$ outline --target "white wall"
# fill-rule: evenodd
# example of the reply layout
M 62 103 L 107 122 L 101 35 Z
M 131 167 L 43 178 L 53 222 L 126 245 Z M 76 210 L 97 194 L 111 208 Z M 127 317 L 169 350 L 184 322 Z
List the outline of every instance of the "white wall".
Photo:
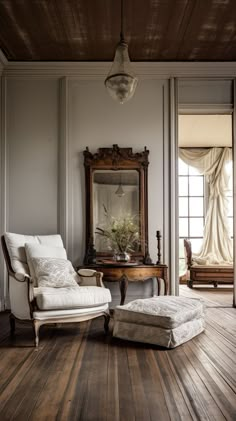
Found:
M 7 231 L 28 234 L 48 234 L 58 232 L 59 221 L 58 206 L 58 185 L 59 121 L 58 117 L 59 101 L 59 83 L 57 79 L 7 78 L 3 78 L 2 89 L 1 138 L 1 234 Z M 0 311 L 8 304 L 7 279 L 3 256 L 1 250 L 0 255 Z
M 58 169 L 58 82 L 54 80 L 27 80 L 7 79 L 6 130 L 7 158 L 6 168 L 7 172 L 7 231 L 29 234 L 41 234 L 54 233 L 58 231 L 58 205 L 57 201 Z
M 136 64 L 137 73 L 142 75 L 135 94 L 131 101 L 123 105 L 118 104 L 111 99 L 104 88 L 103 82 L 109 66 L 104 64 L 73 63 L 69 64 L 6 63 L 3 75 L 8 83 L 2 87 L 1 139 L 1 233 L 6 229 L 17 232 L 46 234 L 61 231 L 65 240 L 70 257 L 75 264 L 82 262 L 85 251 L 85 189 L 83 161 L 83 151 L 87 145 L 93 153 L 100 147 L 110 146 L 116 143 L 121 147 L 132 147 L 134 151 L 142 151 L 145 145 L 150 151 L 149 180 L 149 245 L 151 256 L 156 262 L 156 230 L 161 230 L 164 236 L 162 249 L 165 263 L 169 263 L 171 244 L 169 239 L 170 229 L 170 211 L 175 218 L 175 206 L 171 208 L 169 200 L 171 187 L 169 172 L 171 163 L 175 159 L 173 151 L 170 155 L 170 138 L 174 144 L 175 92 L 170 95 L 169 88 L 170 78 L 189 75 L 206 78 L 209 74 L 232 77 L 236 70 L 234 64 L 202 65 L 198 63 L 166 64 L 160 63 Z M 180 81 L 180 106 L 190 109 L 192 103 L 202 110 L 201 103 L 206 107 L 213 101 L 219 109 L 223 102 L 223 108 L 232 107 L 232 82 L 215 80 L 195 82 L 187 80 Z M 6 285 L 3 281 L 3 261 L 0 255 L 1 299 L 6 292 Z M 174 172 L 171 179 L 174 184 Z M 175 279 L 171 279 L 174 286 Z
M 211 114 L 213 115 L 206 114 L 202 115 L 202 114 L 186 114 L 184 115 L 179 115 L 179 147 L 232 147 L 232 114 Z
M 233 80 L 211 79 L 209 77 L 206 79 L 184 79 L 179 81 L 179 108 L 187 112 L 191 112 L 192 107 L 196 112 L 209 108 L 209 112 L 212 113 L 214 110 L 214 108 L 219 111 L 222 109 L 222 111 L 232 110 L 233 98 Z
M 3 137 L 7 147 L 6 162 L 6 221 L 4 230 L 29 234 L 43 234 L 67 231 L 67 243 L 68 255 L 74 264 L 82 264 L 85 253 L 85 187 L 83 153 L 87 145 L 93 153 L 100 147 L 111 146 L 116 143 L 121 147 L 132 147 L 135 152 L 142 151 L 146 145 L 150 152 L 149 177 L 149 244 L 151 257 L 156 261 L 157 257 L 156 230 L 163 232 L 164 213 L 163 198 L 166 193 L 163 183 L 164 166 L 163 161 L 164 148 L 168 144 L 169 128 L 167 123 L 169 86 L 168 80 L 141 80 L 132 101 L 123 105 L 116 103 L 108 94 L 101 78 L 97 80 L 81 80 L 74 78 L 68 80 L 66 92 L 64 96 L 59 91 L 61 84 L 58 78 L 36 78 L 8 77 L 6 85 L 6 131 Z M 65 224 L 67 228 L 62 229 L 64 215 L 59 215 L 63 208 L 67 210 Z M 66 178 L 67 191 L 61 188 Z M 0 293 L 6 295 L 6 283 Z M 57 168 L 63 169 L 59 177 Z M 0 277 L 3 281 L 3 269 Z
M 68 89 L 69 143 L 69 162 L 72 167 L 71 176 L 72 187 L 70 201 L 70 206 L 74 211 L 70 213 L 72 220 L 72 235 L 69 241 L 72 260 L 77 263 L 82 262 L 85 252 L 85 202 L 83 152 L 87 145 L 92 152 L 96 152 L 98 147 L 109 147 L 116 143 L 121 147 L 132 147 L 135 152 L 142 151 L 146 145 L 150 152 L 148 196 L 149 218 L 149 244 L 151 257 L 156 261 L 156 230 L 163 232 L 163 150 L 164 140 L 168 135 L 168 127 L 164 127 L 164 97 L 168 95 L 168 80 L 144 80 L 139 83 L 136 93 L 130 102 L 121 105 L 113 100 L 107 93 L 102 81 L 82 81 L 70 80 Z

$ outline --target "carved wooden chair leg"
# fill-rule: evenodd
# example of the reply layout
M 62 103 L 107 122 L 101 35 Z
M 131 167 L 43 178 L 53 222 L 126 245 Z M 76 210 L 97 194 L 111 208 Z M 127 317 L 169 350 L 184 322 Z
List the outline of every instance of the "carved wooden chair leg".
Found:
M 15 318 L 11 313 L 9 317 L 10 327 L 10 331 L 11 335 L 13 335 L 15 331 Z
M 104 315 L 105 320 L 104 323 L 104 327 L 105 333 L 108 333 L 109 329 L 109 325 L 110 317 L 107 313 L 107 315 Z
M 35 346 L 38 347 L 39 343 L 39 330 L 41 325 L 40 322 L 39 322 L 36 320 L 35 319 L 33 323 L 34 323 L 35 340 Z

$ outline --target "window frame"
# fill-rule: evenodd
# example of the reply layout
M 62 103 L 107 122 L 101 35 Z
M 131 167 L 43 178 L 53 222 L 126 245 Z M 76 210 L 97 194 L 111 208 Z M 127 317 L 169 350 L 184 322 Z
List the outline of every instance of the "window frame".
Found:
M 206 185 L 206 180 L 204 175 L 202 174 L 193 174 L 189 173 L 191 172 L 190 168 L 195 168 L 187 164 L 185 164 L 187 167 L 187 173 L 185 174 L 180 174 L 178 170 L 178 182 L 180 183 L 181 178 L 183 177 L 187 177 L 188 183 L 188 190 L 187 195 L 184 196 L 179 194 L 179 190 L 178 193 L 178 206 L 179 204 L 179 199 L 182 198 L 187 198 L 188 202 L 188 209 L 187 216 L 180 216 L 180 214 L 178 218 L 179 220 L 179 224 L 180 226 L 180 221 L 183 217 L 188 219 L 188 235 L 184 236 L 180 236 L 180 233 L 179 236 L 179 242 L 180 240 L 189 239 L 187 240 L 203 239 L 203 234 L 202 232 L 202 236 L 191 236 L 190 227 L 190 219 L 201 218 L 203 219 L 203 228 L 204 230 L 206 211 L 207 207 L 206 206 L 206 190 L 207 192 Z M 202 198 L 203 200 L 203 210 L 202 215 L 190 216 L 190 198 Z M 195 177 L 202 178 L 203 188 L 203 194 L 201 195 L 191 195 L 190 188 L 190 178 L 194 178 Z M 180 257 L 179 255 L 179 267 L 181 267 L 180 263 L 184 261 L 185 261 L 185 257 Z M 179 160 L 183 161 L 179 156 Z

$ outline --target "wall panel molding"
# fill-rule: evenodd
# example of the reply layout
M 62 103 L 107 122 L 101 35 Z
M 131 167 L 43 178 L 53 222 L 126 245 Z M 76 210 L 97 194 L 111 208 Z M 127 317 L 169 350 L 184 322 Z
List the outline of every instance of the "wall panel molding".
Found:
M 170 226 L 169 244 L 170 268 L 169 275 L 171 288 L 170 293 L 174 295 L 179 295 L 178 256 L 179 252 L 178 239 L 178 176 L 177 178 L 178 159 L 176 159 L 178 156 L 178 84 L 176 79 L 172 78 L 170 81 L 170 156 L 169 154 L 170 160 L 169 172 L 170 182 L 170 192 L 169 190 L 170 198 L 170 216 L 169 220 Z
M 73 182 L 71 162 L 72 162 L 69 132 L 69 107 L 68 88 L 69 78 L 63 77 L 60 81 L 60 119 L 59 150 L 59 170 L 58 177 L 59 219 L 59 225 L 58 230 L 62 236 L 64 244 L 68 254 L 68 258 L 73 261 L 74 259 L 74 242 L 73 205 L 73 196 L 72 192 L 73 186 Z
M 59 99 L 60 103 L 59 107 L 60 111 L 59 113 L 60 117 L 59 132 L 59 153 L 58 160 L 59 158 L 58 173 L 58 205 L 59 213 L 58 217 L 59 225 L 58 229 L 63 239 L 64 244 L 66 249 L 68 249 L 68 168 L 69 164 L 68 159 L 68 81 L 66 77 L 65 77 L 60 80 L 59 90 L 60 88 Z
M 234 266 L 235 268 L 236 258 L 236 79 L 234 79 L 233 86 L 233 101 L 234 105 L 233 118 L 233 149 L 232 147 L 233 155 L 233 209 L 234 215 L 233 222 L 234 244 L 233 252 L 234 256 Z M 236 270 L 234 270 L 234 281 L 233 302 L 233 306 L 236 307 Z
M 0 167 L 1 181 L 0 186 L 1 190 L 0 197 L 1 202 L 0 215 L 1 234 L 7 231 L 8 225 L 8 190 L 7 185 L 8 179 L 7 174 L 8 164 L 7 143 L 6 120 L 7 96 L 7 81 L 5 77 L 2 77 L 1 84 L 1 90 L 0 94 L 1 100 L 1 133 L 0 131 L 1 139 L 1 147 L 0 151 L 1 155 L 0 163 L 1 169 Z M 2 249 L 0 251 L 0 311 L 2 311 L 9 307 L 7 285 L 7 276 L 5 264 Z
M 170 199 L 169 190 L 165 187 L 170 185 L 169 174 L 169 154 L 170 144 L 169 115 L 169 105 L 170 93 L 169 84 L 167 80 L 167 84 L 163 86 L 163 235 L 162 252 L 163 256 L 162 261 L 169 266 L 170 265 L 169 246 L 169 240 L 170 230 L 169 223 L 170 213 L 169 215 L 170 207 Z

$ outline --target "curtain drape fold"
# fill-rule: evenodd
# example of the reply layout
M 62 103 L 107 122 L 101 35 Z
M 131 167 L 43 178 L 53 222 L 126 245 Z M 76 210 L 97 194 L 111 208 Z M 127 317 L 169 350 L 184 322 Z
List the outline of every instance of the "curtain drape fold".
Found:
M 187 164 L 198 170 L 200 174 L 204 174 L 209 185 L 209 201 L 206 215 L 202 247 L 199 253 L 194 255 L 194 261 L 196 264 L 211 265 L 233 265 L 233 243 L 229 232 L 228 217 L 228 202 L 227 193 L 229 189 L 229 180 L 230 176 L 226 164 L 232 160 L 232 152 L 231 148 L 188 149 L 179 148 L 179 157 Z

